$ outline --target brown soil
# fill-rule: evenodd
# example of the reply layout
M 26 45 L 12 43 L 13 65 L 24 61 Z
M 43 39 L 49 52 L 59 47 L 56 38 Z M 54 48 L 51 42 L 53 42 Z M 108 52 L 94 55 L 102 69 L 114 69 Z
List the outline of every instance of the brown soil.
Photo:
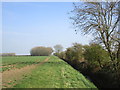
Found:
M 17 65 L 15 63 L 14 65 L 10 65 L 4 66 L 0 66 L 0 68 L 9 67 L 13 67 Z
M 0 76 L 2 74 L 2 87 L 6 87 L 9 88 L 15 85 L 15 83 L 13 82 L 21 80 L 23 77 L 24 76 L 30 74 L 30 72 L 34 69 L 39 65 L 41 65 L 49 60 L 50 56 L 49 58 L 47 58 L 42 62 L 38 64 L 35 65 L 31 64 L 33 65 L 28 65 L 24 67 L 19 69 L 17 68 L 13 70 L 13 69 L 8 71 L 4 71 L 3 73 L 0 73 Z M 1 77 L 0 79 L 1 81 Z

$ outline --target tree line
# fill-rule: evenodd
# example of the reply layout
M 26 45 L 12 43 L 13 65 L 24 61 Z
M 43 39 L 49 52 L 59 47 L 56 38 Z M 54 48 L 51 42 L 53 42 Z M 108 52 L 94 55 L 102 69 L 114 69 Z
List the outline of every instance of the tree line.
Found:
M 94 43 L 92 43 L 88 45 L 82 45 L 78 43 L 74 43 L 73 46 L 70 47 L 65 50 L 66 51 L 58 52 L 54 53 L 55 56 L 57 56 L 67 62 L 71 65 L 76 69 L 82 73 L 86 76 L 90 78 L 98 88 L 110 88 L 114 87 L 112 88 L 118 87 L 116 88 L 120 87 L 120 64 L 119 62 L 117 66 L 114 64 L 118 62 L 114 61 L 111 61 L 111 59 L 109 55 L 109 54 L 106 49 L 104 49 L 101 45 Z
M 106 88 L 115 87 L 120 87 L 120 31 L 119 27 L 120 21 L 120 2 L 111 2 L 108 1 L 104 2 L 86 2 L 82 3 L 76 2 L 78 3 L 73 3 L 74 7 L 74 8 L 71 12 L 72 16 L 69 18 L 73 21 L 73 25 L 75 28 L 76 35 L 80 30 L 81 33 L 85 35 L 89 34 L 93 34 L 94 38 L 93 43 L 89 45 L 74 44 L 73 46 L 69 48 L 64 52 L 58 53 L 56 53 L 54 54 L 68 62 L 70 64 L 84 74 L 88 76 L 94 80 L 95 84 L 100 88 L 108 87 Z

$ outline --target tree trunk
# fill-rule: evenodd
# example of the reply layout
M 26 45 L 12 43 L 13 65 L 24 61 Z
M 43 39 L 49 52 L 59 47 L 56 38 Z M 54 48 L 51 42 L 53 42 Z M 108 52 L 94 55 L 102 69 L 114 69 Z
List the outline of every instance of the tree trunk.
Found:
M 117 60 L 120 61 L 120 42 L 119 44 L 117 54 Z
M 100 68 L 102 68 L 103 67 L 99 58 L 98 61 Z

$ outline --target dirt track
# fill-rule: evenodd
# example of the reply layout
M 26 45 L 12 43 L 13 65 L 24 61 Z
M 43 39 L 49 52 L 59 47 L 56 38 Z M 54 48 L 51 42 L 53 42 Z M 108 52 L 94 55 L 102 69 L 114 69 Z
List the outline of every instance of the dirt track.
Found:
M 30 74 L 33 69 L 34 69 L 39 65 L 41 65 L 49 60 L 50 57 L 47 58 L 42 62 L 38 64 L 34 65 L 29 65 L 19 69 L 10 70 L 8 71 L 4 71 L 3 73 L 0 73 L 0 76 L 2 74 L 2 86 L 5 87 L 9 88 L 15 85 L 14 81 L 17 81 L 22 79 L 24 75 L 26 75 Z

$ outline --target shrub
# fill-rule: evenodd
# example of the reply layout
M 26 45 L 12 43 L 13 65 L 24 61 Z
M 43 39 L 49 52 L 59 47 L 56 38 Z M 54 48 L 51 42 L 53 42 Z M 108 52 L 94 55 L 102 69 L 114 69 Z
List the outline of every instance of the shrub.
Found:
M 55 55 L 62 59 L 65 59 L 66 57 L 64 50 L 63 52 L 57 53 L 55 53 Z
M 46 56 L 51 55 L 52 51 L 53 52 L 52 48 L 48 47 L 35 47 L 31 49 L 30 54 L 33 56 Z
M 83 56 L 83 46 L 81 44 L 75 43 L 74 43 L 72 47 L 68 48 L 66 51 L 66 59 L 71 61 L 75 60 L 78 61 L 82 60 Z
M 109 61 L 110 58 L 109 58 L 108 54 L 100 45 L 96 44 L 91 44 L 90 46 L 86 46 L 84 47 L 85 49 L 84 53 L 84 57 L 90 64 L 93 68 L 98 67 L 98 66 L 102 68 L 105 63 Z
M 1 53 L 0 56 L 15 56 L 17 54 L 13 53 Z
M 105 66 L 104 64 L 104 68 L 99 72 L 105 73 L 107 75 L 107 78 L 111 80 L 110 84 L 111 82 L 111 85 L 115 86 L 113 87 L 118 87 L 119 86 L 120 88 L 120 60 L 118 63 L 115 59 L 114 61 L 110 61 L 108 64 L 107 62 Z M 109 75 L 109 78 L 108 76 Z

